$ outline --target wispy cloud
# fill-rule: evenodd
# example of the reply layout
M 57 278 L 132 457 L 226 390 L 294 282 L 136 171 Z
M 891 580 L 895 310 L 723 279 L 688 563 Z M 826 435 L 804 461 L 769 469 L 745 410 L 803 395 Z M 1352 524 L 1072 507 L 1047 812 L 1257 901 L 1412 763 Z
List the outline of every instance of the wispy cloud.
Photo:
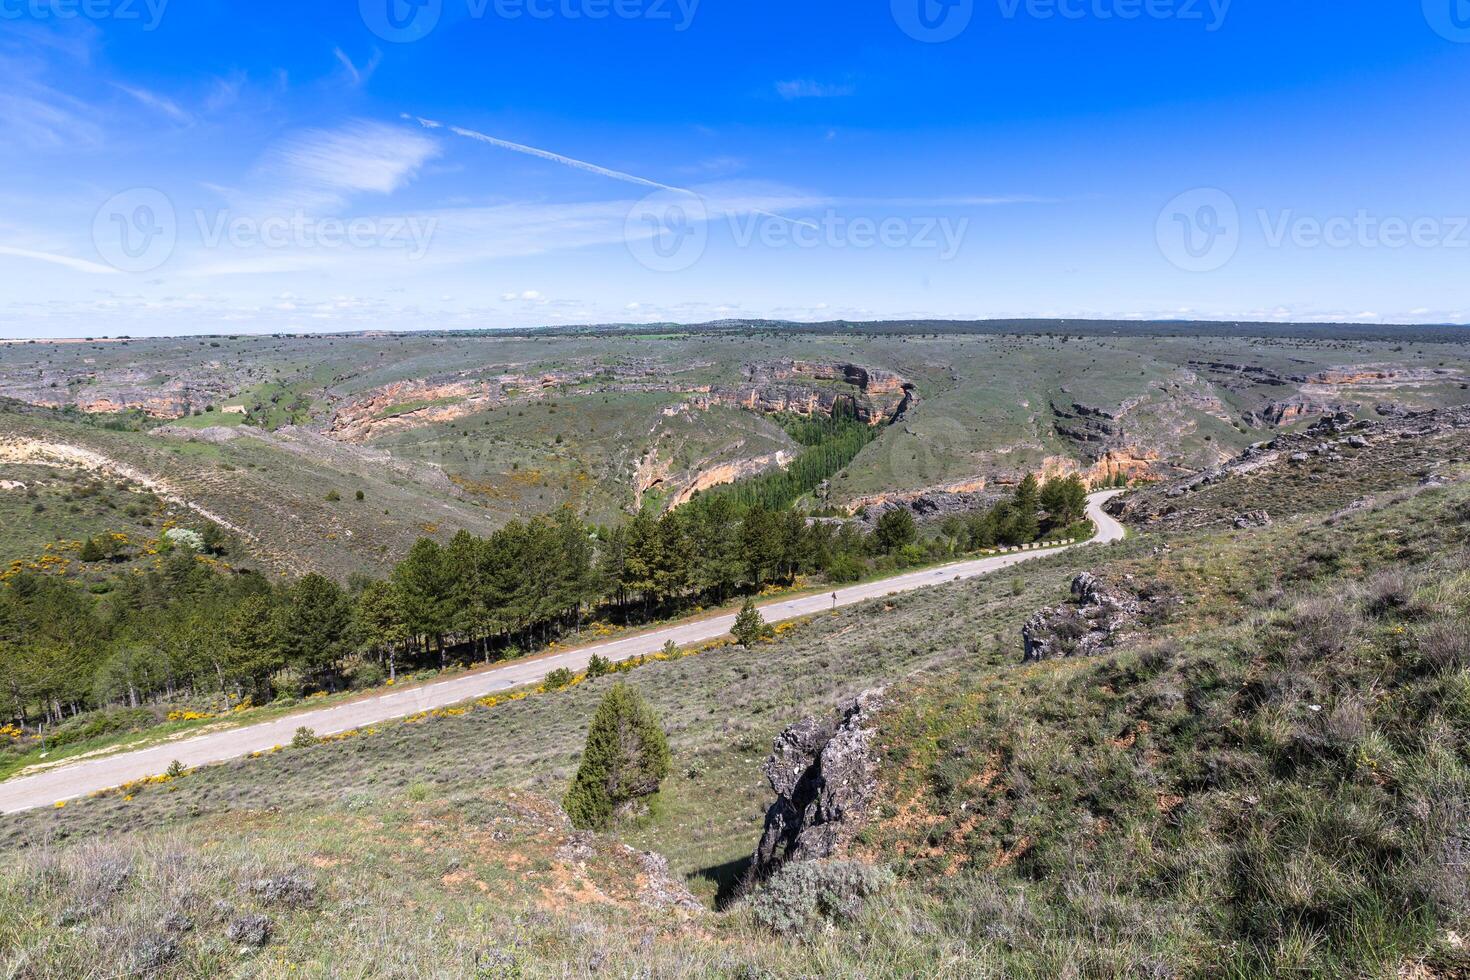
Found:
M 43 85 L 21 82 L 18 86 L 8 89 L 0 88 L 0 130 L 5 136 L 4 142 L 18 148 L 41 149 L 74 148 L 101 144 L 104 132 L 93 111 L 80 101 Z M 0 59 L 0 77 L 6 77 L 4 61 Z
M 812 80 L 798 80 L 777 81 L 775 88 L 778 95 L 782 98 L 789 101 L 804 99 L 821 99 L 845 97 L 855 95 L 856 87 L 851 84 L 825 83 Z
M 1065 199 L 1030 195 L 962 196 L 944 197 L 847 198 L 841 202 L 847 205 L 894 208 L 899 207 L 928 208 L 971 208 L 1016 205 L 1061 204 Z
M 687 193 L 684 189 L 577 159 L 569 156 L 506 140 L 480 132 L 450 125 L 448 131 L 463 137 L 511 151 L 535 157 L 575 169 L 617 180 L 660 190 Z M 446 125 L 437 121 L 404 115 L 404 118 L 414 118 L 423 128 L 436 129 Z
M 457 135 L 493 146 L 542 159 L 570 168 L 624 182 L 677 194 L 700 196 L 695 191 L 608 168 L 558 153 L 506 140 L 480 132 L 450 125 L 448 130 Z M 436 129 L 447 125 L 437 121 L 404 114 L 404 118 L 415 119 L 423 128 Z M 799 224 L 809 224 L 778 214 L 758 209 L 754 212 L 778 220 Z
M 389 195 L 413 180 L 424 163 L 440 153 L 438 142 L 404 127 L 359 120 L 334 130 L 309 130 L 287 138 L 270 151 L 258 171 L 259 178 L 273 186 L 264 196 L 278 204 L 313 209 L 329 209 L 342 206 L 351 196 L 363 193 Z
M 68 256 L 22 248 L 0 245 L 0 255 L 10 256 L 44 262 L 61 266 L 89 274 L 112 275 L 118 274 L 118 270 L 101 264 Z
M 372 56 L 363 66 L 357 66 L 341 47 L 334 47 L 333 52 L 338 61 L 343 65 L 350 77 L 354 86 L 360 86 L 371 78 L 381 63 L 383 54 L 380 50 L 374 49 Z
M 238 100 L 247 78 L 243 72 L 236 71 L 224 78 L 216 78 L 206 99 L 204 105 L 206 112 L 213 113 L 234 105 Z
M 192 115 L 183 109 L 175 101 L 147 90 L 114 82 L 113 87 L 128 95 L 146 107 L 153 109 L 183 125 L 191 125 L 194 121 Z

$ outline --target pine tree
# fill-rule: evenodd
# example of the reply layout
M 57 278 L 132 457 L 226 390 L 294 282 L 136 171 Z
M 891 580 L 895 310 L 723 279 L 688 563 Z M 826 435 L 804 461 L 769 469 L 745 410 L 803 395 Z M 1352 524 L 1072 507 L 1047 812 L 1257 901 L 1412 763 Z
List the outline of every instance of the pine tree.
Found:
M 291 588 L 288 602 L 284 610 L 280 638 L 287 662 L 303 676 L 314 678 L 333 668 L 346 653 L 352 625 L 352 608 L 344 592 L 336 583 L 317 573 L 311 573 L 301 579 Z
M 766 622 L 752 600 L 747 598 L 730 632 L 741 645 L 749 647 L 773 634 L 773 630 Z
M 904 507 L 896 507 L 883 513 L 879 519 L 875 531 L 877 543 L 882 550 L 889 553 L 894 552 L 915 541 L 917 537 L 917 529 L 912 513 Z
M 1085 512 L 1086 496 L 1086 487 L 1081 478 L 1074 474 L 1068 477 L 1049 480 L 1040 491 L 1039 500 L 1040 507 L 1047 512 L 1049 525 L 1054 528 L 1067 526 L 1081 519 Z
M 644 798 L 655 793 L 671 769 L 672 759 L 665 735 L 653 710 L 638 693 L 619 682 L 604 697 L 592 719 L 581 764 L 563 801 L 564 808 L 577 828 L 599 830 L 607 828 L 617 817 L 627 814 Z
M 442 637 L 451 628 L 451 614 L 450 601 L 453 585 L 442 549 L 433 539 L 421 538 L 413 545 L 405 559 L 394 568 L 393 577 L 410 628 L 415 635 L 430 637 L 442 642 Z
M 1038 514 L 1040 506 L 1038 481 L 1034 475 L 1028 474 L 1017 487 L 1013 500 L 1012 511 L 1004 535 L 1007 542 L 1013 545 L 1028 543 L 1036 540 L 1040 533 L 1040 527 Z

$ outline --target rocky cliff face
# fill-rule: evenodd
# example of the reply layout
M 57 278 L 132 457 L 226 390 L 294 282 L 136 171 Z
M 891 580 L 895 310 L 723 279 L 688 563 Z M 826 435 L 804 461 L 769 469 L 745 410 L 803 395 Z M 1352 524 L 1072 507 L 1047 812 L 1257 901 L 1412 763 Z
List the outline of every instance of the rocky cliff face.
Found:
M 899 418 L 915 403 L 916 387 L 895 373 L 848 363 L 820 363 L 800 361 L 756 362 L 746 366 L 744 383 L 712 386 L 707 391 L 707 403 L 730 405 L 769 414 L 831 415 L 843 407 L 869 425 L 886 424 Z
M 456 419 L 504 402 L 500 387 L 490 382 L 459 379 L 403 381 L 387 385 L 340 406 L 328 430 L 329 434 L 344 441 L 358 443 L 392 430 Z
M 1312 416 L 1357 412 L 1362 406 L 1357 403 L 1331 401 L 1303 395 L 1299 395 L 1287 399 L 1272 401 L 1261 409 L 1247 413 L 1244 417 L 1245 422 L 1253 428 L 1272 428 L 1286 426 L 1305 418 Z
M 1161 483 L 1110 501 L 1106 509 L 1131 523 L 1197 527 L 1213 524 L 1230 525 L 1244 515 L 1250 524 L 1260 523 L 1260 514 L 1241 514 L 1260 507 L 1225 509 L 1233 499 L 1252 496 L 1241 489 L 1255 486 L 1255 498 L 1284 484 L 1294 488 L 1276 496 L 1289 512 L 1314 485 L 1323 482 L 1310 476 L 1314 467 L 1328 467 L 1339 473 L 1338 485 L 1352 477 L 1355 486 L 1381 488 L 1427 478 L 1437 467 L 1465 459 L 1465 446 L 1470 440 L 1470 406 L 1418 412 L 1399 409 L 1375 420 L 1359 419 L 1346 412 L 1326 416 L 1299 432 L 1283 433 L 1205 471 Z
M 661 378 L 653 367 L 640 363 L 610 368 L 603 365 L 537 374 L 511 372 L 481 377 L 469 373 L 391 383 L 340 403 L 327 430 L 337 439 L 360 443 L 395 430 L 448 421 L 506 405 L 541 399 L 572 390 L 591 392 L 662 392 L 691 395 L 689 405 L 702 410 L 718 404 L 768 414 L 831 415 L 844 406 L 870 425 L 882 424 L 900 417 L 916 398 L 914 386 L 894 373 L 853 364 L 825 364 L 789 361 L 746 364 L 741 382 L 710 385 L 680 385 Z
M 1295 380 L 1311 385 L 1336 386 L 1374 386 L 1415 384 L 1437 380 L 1447 380 L 1459 377 L 1459 373 L 1450 369 L 1406 368 L 1395 365 L 1366 365 L 1358 367 L 1344 367 L 1325 370 Z
M 674 509 L 686 503 L 698 493 L 719 486 L 725 485 L 756 476 L 771 470 L 788 466 L 798 456 L 795 450 L 780 450 L 776 452 L 739 461 L 710 466 L 700 469 L 672 497 L 669 506 Z
M 193 390 L 183 386 L 171 386 L 167 388 L 119 386 L 100 388 L 85 388 L 74 394 L 65 389 L 37 388 L 7 390 L 6 395 L 31 405 L 55 409 L 76 408 L 88 414 L 113 414 L 128 411 L 139 411 L 153 418 L 176 419 L 189 415 L 196 409 L 202 409 L 215 399 L 215 393 Z
M 835 721 L 808 717 L 776 737 L 771 755 L 762 768 L 777 798 L 766 814 L 764 831 L 753 859 L 752 871 L 758 878 L 768 875 L 785 862 L 816 860 L 832 856 L 864 827 L 877 787 L 877 760 L 873 744 L 875 718 L 883 704 L 881 689 L 863 693 L 842 706 Z
M 1228 406 L 1191 371 L 1178 371 L 1168 382 L 1145 395 L 1136 396 L 1108 406 L 1096 406 L 1077 401 L 1050 403 L 1052 430 L 1074 448 L 1081 462 L 1068 463 L 1068 456 L 1048 458 L 1046 476 L 1077 472 L 1091 483 L 1100 484 L 1121 478 L 1161 479 L 1199 466 L 1198 431 L 1204 416 L 1232 424 Z

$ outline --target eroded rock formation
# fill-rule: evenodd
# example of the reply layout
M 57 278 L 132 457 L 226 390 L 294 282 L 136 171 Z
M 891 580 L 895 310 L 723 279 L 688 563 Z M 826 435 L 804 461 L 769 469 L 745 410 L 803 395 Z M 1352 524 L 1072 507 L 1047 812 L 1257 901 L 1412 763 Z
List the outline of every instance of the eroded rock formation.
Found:
M 1071 586 L 1071 601 L 1038 611 L 1027 620 L 1022 629 L 1026 662 L 1064 657 L 1096 655 L 1114 645 L 1128 629 L 1139 621 L 1149 603 L 1139 596 L 1126 578 L 1122 584 L 1110 583 L 1090 573 L 1084 572 L 1075 578 Z
M 563 393 L 662 392 L 691 395 L 689 405 L 702 410 L 718 404 L 767 414 L 832 415 L 844 406 L 868 424 L 877 425 L 897 419 L 914 402 L 915 387 L 892 372 L 857 365 L 785 361 L 746 364 L 741 382 L 721 385 L 690 385 L 669 381 L 653 366 L 641 363 L 611 367 L 599 364 L 568 370 L 530 374 L 511 371 L 490 376 L 468 373 L 395 382 L 345 400 L 336 407 L 328 432 L 343 441 L 364 442 L 394 430 L 449 421 L 506 405 L 534 401 Z
M 877 788 L 877 759 L 873 743 L 875 718 L 884 703 L 882 690 L 870 690 L 843 704 L 836 719 L 821 720 L 809 717 L 785 730 L 773 743 L 773 752 L 762 768 L 777 798 L 767 811 L 763 833 L 753 859 L 752 873 L 763 878 L 785 862 L 816 860 L 832 856 L 863 828 Z
M 1244 419 L 1247 424 L 1255 428 L 1271 428 L 1289 425 L 1306 417 L 1343 413 L 1354 414 L 1361 406 L 1356 403 L 1330 401 L 1302 395 L 1270 402 L 1259 410 L 1246 413 Z
M 705 395 L 706 404 L 723 404 L 770 414 L 831 415 L 843 407 L 869 425 L 885 424 L 898 419 L 911 407 L 916 396 L 916 387 L 893 372 L 847 363 L 823 363 L 800 361 L 755 362 L 745 367 L 745 381 L 739 384 L 710 386 Z

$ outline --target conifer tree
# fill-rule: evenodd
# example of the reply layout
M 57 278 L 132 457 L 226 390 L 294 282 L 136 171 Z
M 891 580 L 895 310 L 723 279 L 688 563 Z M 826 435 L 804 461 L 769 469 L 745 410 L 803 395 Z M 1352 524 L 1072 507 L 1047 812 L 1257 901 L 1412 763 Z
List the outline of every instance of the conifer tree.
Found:
M 736 640 L 744 646 L 749 647 L 773 634 L 773 630 L 766 622 L 751 598 L 747 599 L 736 619 L 731 631 Z
M 579 829 L 605 830 L 615 819 L 628 813 L 643 799 L 658 791 L 660 783 L 670 772 L 672 759 L 665 735 L 653 710 L 637 692 L 622 683 L 617 683 L 604 697 L 592 719 L 581 764 L 563 801 L 564 808 Z

